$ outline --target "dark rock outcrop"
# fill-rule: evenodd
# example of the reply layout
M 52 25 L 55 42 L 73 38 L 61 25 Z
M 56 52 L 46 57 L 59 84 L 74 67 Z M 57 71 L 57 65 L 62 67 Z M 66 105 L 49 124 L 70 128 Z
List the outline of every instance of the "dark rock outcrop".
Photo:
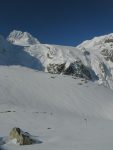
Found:
M 72 63 L 69 63 L 71 64 L 67 67 L 66 68 L 66 63 L 58 64 L 50 64 L 47 66 L 47 70 L 49 73 L 56 74 L 62 74 L 60 73 L 67 75 L 71 75 L 82 78 L 91 79 L 92 79 L 91 74 L 89 70 L 90 69 L 83 65 L 83 64 L 81 60 L 77 60 L 79 61 L 76 61 Z
M 91 79 L 91 77 L 92 79 L 91 74 L 88 68 L 82 64 L 84 63 L 81 62 L 81 60 L 77 61 L 76 61 L 70 64 L 68 68 L 65 69 L 64 74 L 67 75 L 71 75 L 82 78 Z
M 103 55 L 106 60 L 107 61 L 111 61 L 113 64 L 113 50 L 103 49 L 101 52 L 102 56 Z
M 65 63 L 61 64 L 49 64 L 47 67 L 47 71 L 50 73 L 55 74 L 59 74 L 63 72 L 65 68 Z

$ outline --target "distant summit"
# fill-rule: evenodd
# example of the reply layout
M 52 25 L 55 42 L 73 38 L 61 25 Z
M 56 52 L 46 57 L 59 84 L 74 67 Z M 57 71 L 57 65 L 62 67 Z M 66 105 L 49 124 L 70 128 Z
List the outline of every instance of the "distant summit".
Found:
M 88 40 L 87 40 L 83 42 L 79 45 L 76 47 L 81 48 L 85 47 L 83 48 L 89 48 L 87 49 L 94 47 L 98 47 L 102 46 L 100 47 L 105 46 L 105 47 L 112 44 L 113 44 L 113 33 L 112 33 L 105 35 L 92 38 L 94 39 Z
M 40 43 L 38 40 L 29 33 L 15 30 L 14 30 L 9 34 L 8 38 L 7 38 L 10 43 L 17 45 L 24 46 L 28 46 L 38 44 Z

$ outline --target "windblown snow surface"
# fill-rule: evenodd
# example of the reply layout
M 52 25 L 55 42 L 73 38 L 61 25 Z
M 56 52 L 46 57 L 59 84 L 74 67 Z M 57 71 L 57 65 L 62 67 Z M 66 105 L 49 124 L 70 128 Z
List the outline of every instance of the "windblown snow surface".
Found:
M 95 83 L 88 81 L 86 84 L 83 79 L 75 79 L 69 76 L 57 75 L 53 75 L 46 73 L 40 72 L 30 69 L 22 67 L 13 66 L 9 67 L 2 67 L 1 65 L 0 70 L 0 123 L 1 149 L 10 150 L 37 150 L 35 149 L 44 150 L 81 150 L 113 150 L 113 94 L 112 90 L 106 88 Z M 28 132 L 37 138 L 41 142 L 30 146 L 20 146 L 15 143 L 14 145 L 15 141 L 10 141 L 7 137 L 10 131 L 14 126 L 19 127 Z
M 0 35 L 0 150 L 72 150 L 113 150 L 113 90 L 111 90 L 113 73 L 112 68 L 113 65 L 112 60 L 112 36 L 110 35 L 102 37 L 99 37 L 90 41 L 87 41 L 76 48 L 74 47 L 69 47 L 44 44 L 40 44 L 38 40 L 25 32 L 17 31 L 13 31 L 6 40 Z M 74 61 L 78 60 L 79 58 L 84 65 L 93 70 L 98 79 L 93 82 L 83 78 L 79 78 L 75 76 L 70 76 L 47 73 L 47 66 L 49 63 L 54 64 L 61 64 L 65 62 L 67 66 Z M 25 132 L 29 133 L 38 141 L 36 144 L 25 146 L 21 146 L 17 144 L 16 140 L 9 140 L 9 132 L 14 127 L 19 127 Z M 104 50 L 102 46 L 106 47 Z M 104 84 L 102 86 L 98 83 Z

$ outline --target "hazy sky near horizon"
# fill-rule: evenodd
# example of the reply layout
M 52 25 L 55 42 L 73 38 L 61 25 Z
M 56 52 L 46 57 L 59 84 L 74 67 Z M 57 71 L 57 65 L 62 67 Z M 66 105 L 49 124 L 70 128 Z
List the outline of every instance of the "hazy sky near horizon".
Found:
M 4 35 L 6 37 L 13 29 L 29 32 L 40 40 L 40 42 L 45 43 L 53 44 L 70 45 L 76 45 L 87 39 L 91 39 L 92 37 L 106 34 L 111 33 L 113 32 L 113 0 L 0 0 L 0 34 Z

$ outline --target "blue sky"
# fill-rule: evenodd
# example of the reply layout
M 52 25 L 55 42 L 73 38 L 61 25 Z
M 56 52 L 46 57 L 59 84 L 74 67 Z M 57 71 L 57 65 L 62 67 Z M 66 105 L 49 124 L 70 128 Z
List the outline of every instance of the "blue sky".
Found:
M 35 36 L 43 43 L 55 44 L 68 45 L 72 45 L 74 46 L 78 44 L 87 39 L 91 39 L 92 37 L 106 34 L 111 33 L 113 32 L 113 0 L 1 0 L 0 3 L 0 34 L 4 35 L 6 37 L 9 33 L 11 30 L 15 29 L 23 31 L 27 31 L 34 35 Z

